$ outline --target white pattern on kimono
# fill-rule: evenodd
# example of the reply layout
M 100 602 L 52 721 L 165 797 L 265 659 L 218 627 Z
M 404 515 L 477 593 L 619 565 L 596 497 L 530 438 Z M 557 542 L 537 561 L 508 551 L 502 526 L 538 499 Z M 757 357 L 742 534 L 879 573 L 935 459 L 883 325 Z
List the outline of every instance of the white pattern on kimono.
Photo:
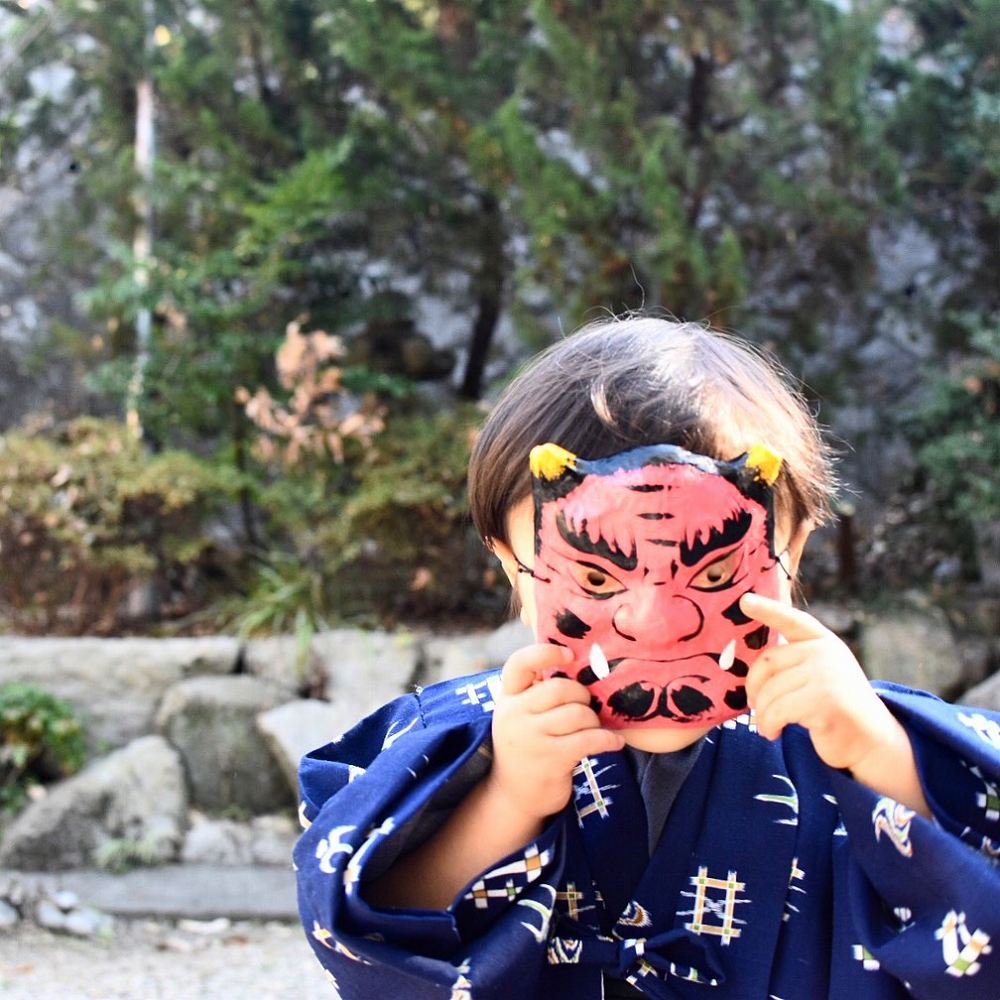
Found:
M 397 728 L 401 723 L 397 720 L 392 722 L 385 736 L 382 746 L 383 751 L 390 748 L 397 741 L 414 727 L 418 721 L 418 717 L 414 717 L 410 722 L 401 728 Z
M 900 854 L 908 858 L 913 856 L 913 847 L 910 837 L 911 822 L 916 813 L 890 797 L 880 797 L 872 813 L 873 826 L 876 841 L 880 840 L 882 832 L 886 833 L 890 841 Z
M 950 910 L 945 916 L 939 929 L 935 931 L 935 939 L 942 941 L 942 951 L 947 973 L 955 977 L 977 974 L 981 967 L 979 958 L 992 952 L 989 935 L 978 929 L 970 934 L 966 924 L 966 914 Z
M 733 939 L 740 937 L 742 932 L 735 924 L 746 925 L 746 921 L 735 916 L 736 904 L 748 904 L 752 900 L 738 897 L 746 889 L 746 883 L 738 881 L 736 871 L 729 871 L 726 879 L 710 877 L 706 866 L 699 866 L 697 875 L 690 877 L 690 883 L 696 888 L 695 892 L 682 892 L 681 895 L 695 899 L 692 910 L 678 911 L 677 916 L 691 916 L 693 920 L 684 924 L 685 928 L 698 935 L 707 934 L 720 937 L 722 945 L 729 945 Z M 709 895 L 709 890 L 722 891 L 722 897 Z
M 462 698 L 461 704 L 473 706 L 478 705 L 484 713 L 489 714 L 493 712 L 497 698 L 501 691 L 500 674 L 492 674 L 485 679 L 472 683 L 465 684 L 456 688 L 454 693 Z
M 521 926 L 525 927 L 532 935 L 538 944 L 544 943 L 548 934 L 549 924 L 553 913 L 555 900 L 557 893 L 555 888 L 548 884 L 543 884 L 539 887 L 551 893 L 551 898 L 548 905 L 531 898 L 518 900 L 517 905 L 536 911 L 541 917 L 540 925 L 536 926 L 528 921 L 521 921 Z
M 361 865 L 365 856 L 371 849 L 377 841 L 391 833 L 395 827 L 395 821 L 393 817 L 388 817 L 383 823 L 370 829 L 364 841 L 351 858 L 344 871 L 344 885 L 347 895 L 353 895 L 361 876 Z
M 988 718 L 978 711 L 971 714 L 959 712 L 957 716 L 959 722 L 973 730 L 980 739 L 995 749 L 1000 750 L 1000 725 L 995 720 Z
M 754 796 L 755 800 L 786 806 L 794 815 L 773 820 L 776 824 L 798 826 L 799 802 L 797 790 L 794 784 L 788 776 L 779 774 L 772 774 L 771 777 L 786 784 L 790 790 L 788 794 L 761 793 Z
M 594 766 L 597 762 L 596 758 L 584 757 L 572 772 L 574 778 L 582 777 L 583 781 L 573 783 L 573 801 L 577 816 L 579 826 L 583 827 L 585 818 L 595 813 L 603 819 L 610 815 L 609 807 L 613 804 L 613 798 L 606 793 L 620 787 L 616 784 L 601 785 L 599 778 L 614 766 L 609 764 L 595 772 Z M 584 805 L 580 804 L 589 797 L 592 800 Z
M 326 874 L 333 874 L 336 869 L 336 863 L 334 859 L 340 854 L 349 855 L 353 852 L 354 847 L 342 839 L 343 835 L 356 830 L 356 825 L 340 825 L 331 830 L 328 837 L 319 840 L 316 847 L 315 856 L 319 861 L 319 869 Z
M 986 777 L 976 765 L 968 766 L 968 771 L 982 782 L 985 791 L 976 794 L 976 805 L 984 812 L 986 821 L 995 822 L 1000 819 L 1000 789 Z
M 471 959 L 467 957 L 460 965 L 456 967 L 456 979 L 452 986 L 449 1000 L 472 1000 L 471 983 L 467 976 L 471 968 Z
M 854 944 L 852 947 L 853 956 L 856 960 L 861 962 L 864 970 L 869 971 L 878 971 L 880 968 L 880 963 L 867 948 L 860 944 Z

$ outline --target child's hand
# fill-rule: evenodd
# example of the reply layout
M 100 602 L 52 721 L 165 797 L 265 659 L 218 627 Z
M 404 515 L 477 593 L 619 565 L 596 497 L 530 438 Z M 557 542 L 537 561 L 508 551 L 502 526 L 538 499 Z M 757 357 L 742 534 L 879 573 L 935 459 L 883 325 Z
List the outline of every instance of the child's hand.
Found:
M 772 599 L 748 592 L 739 604 L 744 613 L 779 632 L 788 643 L 765 649 L 752 664 L 747 680 L 748 701 L 756 713 L 757 730 L 768 739 L 778 738 L 784 726 L 795 722 L 807 729 L 817 754 L 828 766 L 853 770 L 890 746 L 898 745 L 900 732 L 909 745 L 904 731 L 877 695 L 847 645 L 808 613 Z
M 567 678 L 541 679 L 544 673 L 568 665 L 572 658 L 571 650 L 552 644 L 536 644 L 519 649 L 507 660 L 501 676 L 502 694 L 495 707 L 492 727 L 494 756 L 492 771 L 487 781 L 492 791 L 524 816 L 539 821 L 561 810 L 568 803 L 572 790 L 572 772 L 583 757 L 623 748 L 623 735 L 602 728 L 597 715 L 590 706 L 590 694 L 582 684 Z

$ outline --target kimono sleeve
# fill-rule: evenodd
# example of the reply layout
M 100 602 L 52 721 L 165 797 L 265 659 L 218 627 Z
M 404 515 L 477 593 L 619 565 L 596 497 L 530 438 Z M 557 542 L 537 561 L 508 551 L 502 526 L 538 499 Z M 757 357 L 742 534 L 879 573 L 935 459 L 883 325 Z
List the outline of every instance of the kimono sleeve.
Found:
M 426 713 L 417 694 L 395 700 L 336 741 L 305 756 L 300 767 L 302 833 L 294 852 L 300 914 L 310 945 L 341 997 L 402 996 L 417 999 L 453 996 L 452 990 L 477 987 L 475 996 L 505 996 L 519 980 L 528 995 L 544 957 L 544 939 L 520 927 L 549 922 L 555 892 L 545 888 L 555 867 L 557 824 L 552 824 L 540 838 L 473 879 L 446 910 L 382 909 L 367 904 L 363 884 L 386 870 L 402 855 L 430 835 L 489 767 L 490 715 L 437 722 Z
M 854 924 L 862 937 L 861 945 L 880 968 L 905 984 L 912 996 L 941 1000 L 1000 996 L 1000 800 L 1000 718 L 988 712 L 948 704 L 928 694 L 886 684 L 876 685 L 881 697 L 909 734 L 925 796 L 934 817 L 928 820 L 888 797 L 879 795 L 839 771 L 833 774 L 833 786 L 848 835 L 846 839 L 848 895 Z

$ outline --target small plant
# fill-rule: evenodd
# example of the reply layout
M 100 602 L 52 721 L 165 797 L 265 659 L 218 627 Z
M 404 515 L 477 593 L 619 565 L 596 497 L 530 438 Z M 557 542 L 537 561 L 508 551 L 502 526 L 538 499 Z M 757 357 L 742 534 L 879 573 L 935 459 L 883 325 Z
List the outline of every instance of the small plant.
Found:
M 10 813 L 18 812 L 27 801 L 30 787 L 71 775 L 81 768 L 85 755 L 85 746 L 81 727 L 67 703 L 35 687 L 18 682 L 0 686 L 0 810 Z
M 147 837 L 140 840 L 128 838 L 112 838 L 105 841 L 93 851 L 93 861 L 96 867 L 115 874 L 120 874 L 141 866 L 158 865 L 163 859 L 161 846 L 155 838 Z
M 918 452 L 918 458 L 948 515 L 959 520 L 994 520 L 1000 518 L 1000 495 L 998 473 L 1000 465 L 1000 323 L 999 317 L 994 326 L 983 325 L 973 329 L 969 342 L 975 353 L 960 368 L 935 383 L 933 395 L 918 418 L 927 438 Z
M 221 619 L 233 627 L 242 640 L 258 635 L 292 633 L 296 641 L 295 668 L 301 681 L 305 679 L 308 669 L 310 648 L 313 637 L 328 627 L 327 581 L 319 571 L 281 553 L 271 553 L 271 565 L 262 565 L 249 595 L 221 608 Z
M 371 391 L 357 402 L 344 395 L 343 370 L 338 363 L 345 353 L 339 338 L 320 330 L 303 335 L 300 322 L 288 323 L 285 341 L 276 354 L 275 362 L 281 387 L 291 395 L 286 404 L 275 400 L 266 388 L 260 386 L 253 395 L 243 386 L 236 391 L 236 400 L 244 406 L 246 415 L 260 431 L 257 449 L 263 461 L 279 460 L 287 466 L 293 466 L 308 458 L 328 458 L 343 464 L 350 444 L 359 442 L 366 449 L 384 426 L 383 409 Z
M 967 574 L 974 577 L 992 557 L 985 549 L 1000 520 L 1000 332 L 1000 317 L 983 318 L 952 314 L 952 325 L 964 332 L 965 357 L 947 372 L 932 377 L 924 404 L 910 413 L 903 429 L 916 454 L 916 488 L 920 495 L 921 550 L 929 550 L 927 536 L 937 539 L 944 550 L 959 556 Z

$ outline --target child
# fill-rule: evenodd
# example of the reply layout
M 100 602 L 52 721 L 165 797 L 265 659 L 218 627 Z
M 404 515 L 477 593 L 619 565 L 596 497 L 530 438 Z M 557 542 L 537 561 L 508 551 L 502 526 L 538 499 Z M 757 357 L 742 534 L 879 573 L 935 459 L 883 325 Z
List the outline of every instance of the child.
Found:
M 301 769 L 303 835 L 295 851 L 301 915 L 312 947 L 344 998 L 547 998 L 655 997 L 802 998 L 1000 998 L 1000 721 L 891 684 L 870 685 L 847 647 L 806 612 L 791 607 L 791 585 L 809 531 L 826 517 L 833 486 L 830 458 L 811 416 L 775 367 L 740 342 L 692 325 L 635 317 L 590 326 L 546 351 L 511 385 L 486 422 L 469 466 L 470 502 L 477 527 L 505 570 L 525 620 L 536 628 L 534 523 L 528 457 L 532 447 L 551 441 L 590 460 L 661 442 L 727 461 L 762 443 L 784 459 L 774 486 L 774 550 L 786 572 L 778 601 L 748 591 L 726 613 L 777 630 L 787 642 L 764 649 L 750 667 L 745 691 L 754 712 L 713 727 L 602 728 L 586 684 L 566 674 L 572 653 L 551 642 L 527 646 L 496 671 L 434 685 L 388 704 L 337 741 L 304 757 Z M 655 640 L 671 623 L 637 615 L 627 623 L 631 638 Z

